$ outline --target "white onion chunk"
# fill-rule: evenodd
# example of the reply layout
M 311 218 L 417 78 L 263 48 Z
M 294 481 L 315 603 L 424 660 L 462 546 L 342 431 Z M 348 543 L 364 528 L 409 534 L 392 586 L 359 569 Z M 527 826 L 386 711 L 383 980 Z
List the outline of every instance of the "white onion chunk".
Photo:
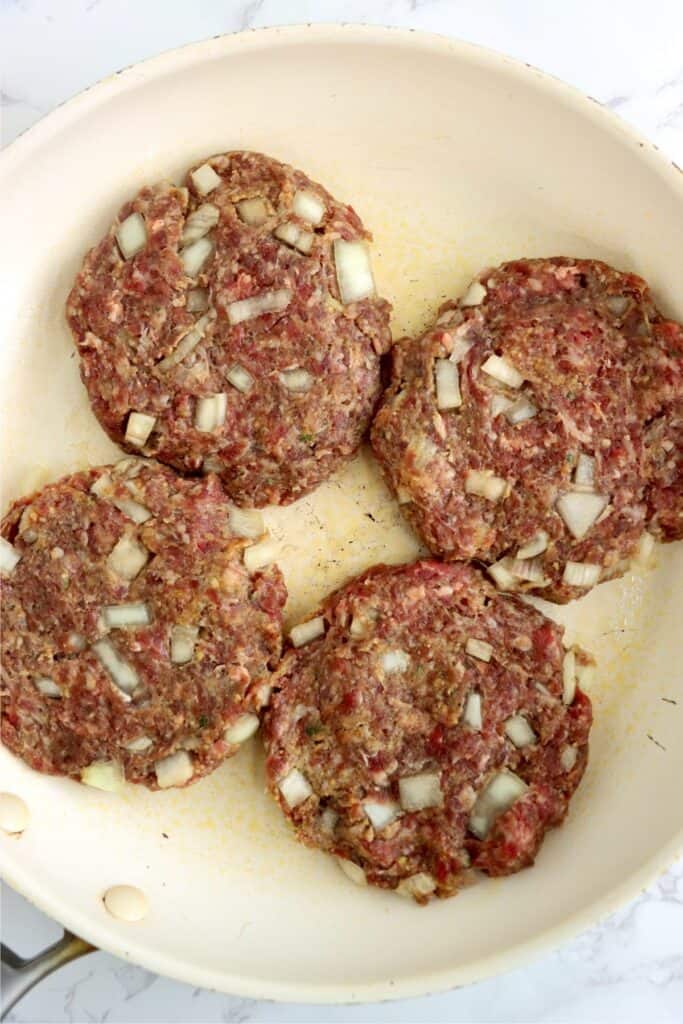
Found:
M 3 575 L 9 575 L 15 568 L 21 558 L 21 553 L 10 543 L 5 538 L 0 538 L 0 573 Z
M 210 164 L 204 164 L 191 173 L 191 178 L 196 190 L 200 196 L 204 196 L 208 194 L 216 188 L 221 182 L 221 177 L 218 175 Z
M 431 772 L 424 772 L 399 779 L 399 790 L 401 807 L 406 811 L 417 811 L 442 805 L 443 799 L 439 775 Z
M 516 801 L 527 791 L 528 787 L 519 777 L 510 771 L 504 770 L 493 777 L 479 795 L 473 808 L 468 825 L 470 831 L 478 838 L 482 840 L 486 839 L 492 826 L 497 818 L 511 808 Z
M 228 319 L 233 326 L 248 320 L 270 313 L 280 312 L 287 308 L 291 300 L 292 294 L 288 288 L 282 288 L 271 291 L 263 292 L 257 295 L 230 303 L 228 307 Z
M 313 793 L 311 786 L 305 777 L 298 769 L 294 768 L 278 783 L 278 787 L 285 801 L 290 809 L 294 809 L 309 798 Z
M 325 621 L 323 616 L 318 616 L 314 618 L 293 627 L 290 631 L 290 639 L 294 647 L 300 647 L 323 635 L 325 631 Z
M 116 240 L 122 256 L 127 260 L 131 258 L 143 249 L 147 242 L 147 234 L 145 222 L 140 213 L 134 211 L 120 224 L 116 231 Z
M 337 280 L 342 303 L 347 304 L 363 300 L 375 294 L 375 286 L 367 244 L 363 241 L 348 241 L 338 238 L 334 243 L 334 254 Z

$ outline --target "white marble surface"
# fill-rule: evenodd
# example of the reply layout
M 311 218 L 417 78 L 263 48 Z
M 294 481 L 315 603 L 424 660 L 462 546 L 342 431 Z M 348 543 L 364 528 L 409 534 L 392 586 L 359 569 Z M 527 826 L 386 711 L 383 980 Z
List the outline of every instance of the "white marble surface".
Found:
M 273 24 L 338 20 L 400 25 L 450 34 L 510 53 L 570 81 L 614 109 L 683 166 L 683 5 L 680 0 L 576 0 L 563 4 L 537 0 L 243 0 L 0 0 L 0 33 L 2 141 L 4 145 L 63 100 L 108 73 L 165 49 L 219 33 Z M 48 979 L 18 1005 L 8 1020 L 20 1022 L 181 1022 L 457 1021 L 502 1022 L 524 1021 L 683 1022 L 683 860 L 633 903 L 579 938 L 522 970 L 444 995 L 365 1007 L 313 1007 L 255 1002 L 199 990 L 154 975 L 102 953 L 85 958 Z M 2 939 L 27 955 L 57 937 L 60 929 L 5 886 L 2 896 Z

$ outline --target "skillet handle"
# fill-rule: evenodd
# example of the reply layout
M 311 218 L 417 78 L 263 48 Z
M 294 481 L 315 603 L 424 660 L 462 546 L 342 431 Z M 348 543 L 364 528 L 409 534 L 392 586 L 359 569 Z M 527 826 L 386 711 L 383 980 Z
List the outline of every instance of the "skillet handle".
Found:
M 19 957 L 13 950 L 3 944 L 1 946 L 1 985 L 2 1005 L 0 1020 L 4 1020 L 17 1001 L 45 977 L 63 965 L 97 949 L 90 944 L 65 930 L 62 939 L 32 958 L 27 959 Z

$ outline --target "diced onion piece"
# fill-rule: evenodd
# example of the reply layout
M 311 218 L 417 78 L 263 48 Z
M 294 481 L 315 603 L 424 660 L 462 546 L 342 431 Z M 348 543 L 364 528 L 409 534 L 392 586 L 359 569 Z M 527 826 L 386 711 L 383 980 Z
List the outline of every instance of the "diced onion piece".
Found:
M 276 561 L 279 554 L 279 547 L 276 541 L 270 538 L 267 538 L 257 544 L 247 547 L 243 554 L 243 562 L 248 572 L 254 572 L 263 568 Z
M 464 707 L 462 721 L 475 731 L 480 731 L 482 727 L 482 702 L 481 695 L 477 692 L 473 691 L 468 694 Z
M 443 796 L 438 773 L 424 772 L 399 779 L 399 790 L 401 807 L 406 811 L 416 811 L 443 805 Z
M 361 867 L 351 860 L 341 857 L 337 857 L 338 864 L 343 873 L 356 885 L 363 886 L 367 884 L 365 873 Z
M 627 296 L 621 295 L 611 295 L 606 300 L 606 304 L 609 310 L 616 315 L 619 316 L 623 314 L 628 306 L 629 300 Z
M 330 835 L 334 832 L 337 823 L 339 819 L 339 815 L 332 808 L 328 807 L 322 813 L 320 817 L 320 827 L 323 832 Z
M 193 774 L 193 763 L 190 754 L 185 750 L 180 750 L 157 762 L 154 767 L 158 786 L 163 789 L 182 785 L 191 779 Z
M 449 358 L 450 361 L 456 364 L 460 363 L 472 347 L 474 343 L 473 341 L 461 336 L 456 336 L 453 341 L 452 349 Z
M 313 790 L 305 777 L 298 769 L 294 768 L 278 783 L 278 787 L 287 805 L 292 809 L 304 802 L 313 794 Z
M 213 244 L 209 239 L 204 237 L 189 245 L 180 251 L 180 259 L 184 270 L 187 276 L 194 278 L 198 276 L 205 263 L 213 251 Z
M 640 536 L 633 561 L 637 564 L 646 567 L 651 565 L 655 547 L 655 539 L 649 532 L 645 531 Z
M 258 716 L 254 714 L 247 713 L 242 715 L 229 727 L 225 730 L 224 737 L 225 741 L 232 744 L 240 744 L 244 742 L 256 733 L 260 724 Z
M 575 697 L 577 677 L 576 666 L 576 655 L 573 648 L 565 653 L 563 660 L 562 674 L 563 680 L 563 691 L 562 700 L 565 705 L 571 705 Z
M 493 652 L 493 648 L 490 643 L 474 638 L 468 638 L 466 642 L 465 649 L 467 654 L 485 662 L 490 662 Z
M 578 487 L 584 487 L 589 490 L 593 490 L 595 479 L 595 458 L 580 452 L 574 473 L 574 484 Z
M 209 294 L 207 288 L 191 288 L 187 293 L 186 310 L 193 313 L 198 312 L 204 312 L 208 309 L 209 301 Z
M 540 558 L 515 558 L 509 560 L 508 570 L 512 575 L 519 579 L 537 583 L 541 583 L 545 581 L 543 563 Z
M 144 413 L 134 412 L 130 412 L 128 419 L 125 434 L 125 440 L 130 444 L 137 447 L 143 447 L 147 441 L 156 423 L 156 417 Z
M 492 502 L 497 502 L 506 495 L 509 486 L 506 480 L 493 474 L 492 470 L 468 470 L 465 482 L 465 489 L 466 493 L 482 497 Z
M 195 413 L 194 425 L 198 431 L 210 433 L 222 425 L 225 421 L 227 410 L 227 395 L 223 393 L 198 398 Z
M 528 397 L 522 395 L 504 411 L 505 417 L 512 426 L 535 417 L 538 413 L 538 409 Z
M 580 587 L 584 588 L 591 587 L 598 583 L 601 572 L 601 566 L 594 563 L 567 561 L 563 574 L 563 582 L 570 586 Z
M 236 207 L 238 215 L 243 222 L 250 226 L 259 227 L 268 219 L 268 213 L 265 201 L 259 197 L 252 198 L 243 200 L 237 203 Z
M 412 456 L 416 468 L 421 470 L 425 468 L 428 464 L 437 454 L 438 449 L 435 443 L 427 436 L 423 434 L 419 434 L 415 439 L 411 441 L 408 447 L 408 451 Z
M 486 288 L 481 282 L 474 280 L 469 286 L 463 297 L 461 299 L 459 304 L 463 307 L 470 307 L 480 305 L 486 296 L 487 292 Z
M 142 753 L 149 749 L 153 744 L 153 740 L 149 737 L 145 736 L 141 736 L 123 745 L 125 750 L 131 753 Z
M 277 227 L 273 233 L 276 238 L 290 246 L 305 254 L 309 253 L 311 249 L 314 237 L 312 233 L 303 229 L 293 222 L 288 222 Z
M 92 650 L 119 690 L 129 698 L 139 683 L 139 678 L 137 672 L 133 666 L 122 658 L 112 644 L 108 640 L 104 639 L 93 644 Z
M 149 552 L 143 545 L 127 535 L 123 535 L 111 551 L 107 559 L 107 563 L 112 571 L 122 579 L 131 580 L 135 578 L 145 565 L 149 557 Z
M 352 637 L 359 637 L 365 635 L 367 627 L 367 620 L 358 616 L 354 616 L 350 622 L 349 633 Z
M 152 517 L 152 512 L 141 504 L 131 499 L 121 498 L 114 498 L 111 503 L 134 522 L 139 525 L 142 524 Z
M 118 475 L 124 475 L 129 480 L 134 479 L 140 472 L 146 464 L 143 458 L 136 456 L 128 456 L 116 462 L 113 468 L 114 473 Z
M 490 407 L 490 414 L 493 419 L 501 413 L 505 413 L 510 407 L 516 404 L 513 400 L 504 395 L 496 392 L 491 398 Z
M 492 354 L 481 366 L 482 371 L 499 382 L 513 388 L 519 388 L 525 379 L 512 364 L 502 357 Z
M 40 677 L 35 679 L 35 686 L 42 695 L 52 698 L 58 698 L 62 696 L 61 688 L 50 678 L 46 677 Z
M 480 732 L 482 723 L 481 710 L 481 694 L 473 690 L 467 694 L 463 711 L 463 722 L 476 732 Z
M 181 245 L 185 247 L 197 241 L 205 236 L 218 223 L 219 217 L 219 211 L 217 207 L 210 203 L 205 203 L 199 207 L 186 219 L 181 239 Z
M 573 537 L 578 540 L 582 539 L 600 516 L 608 504 L 608 498 L 603 495 L 573 491 L 562 495 L 557 499 L 556 506 L 557 510 Z
M 436 889 L 436 881 L 432 876 L 425 872 L 420 872 L 401 881 L 396 888 L 396 892 L 400 895 L 416 898 L 430 896 Z
M 292 209 L 295 215 L 315 226 L 321 223 L 325 214 L 325 206 L 322 200 L 314 193 L 309 190 L 297 190 L 294 195 L 292 205 Z
M 131 258 L 145 247 L 147 240 L 147 234 L 145 222 L 140 213 L 134 212 L 127 217 L 119 226 L 116 232 L 116 239 L 123 258 L 127 260 Z
M 518 749 L 532 744 L 537 741 L 537 736 L 525 717 L 521 714 L 517 714 L 507 719 L 505 723 L 505 732 L 507 736 Z
M 256 695 L 260 709 L 264 709 L 269 702 L 272 694 L 273 687 L 266 683 L 259 686 L 256 691 Z
M 105 606 L 102 610 L 102 615 L 105 625 L 109 628 L 118 628 L 150 625 L 151 615 L 147 606 L 144 602 L 131 602 L 117 605 Z
M 163 371 L 177 365 L 187 357 L 196 347 L 205 335 L 206 329 L 212 317 L 210 314 L 206 314 L 198 319 L 194 327 L 185 335 L 181 339 L 175 349 L 158 364 L 159 369 Z
M 576 746 L 572 745 L 566 745 L 563 749 L 560 755 L 560 762 L 563 769 L 567 772 L 571 771 L 575 765 L 578 757 L 578 751 Z
M 81 769 L 80 776 L 82 783 L 94 788 L 111 792 L 121 791 L 124 785 L 124 776 L 120 765 L 114 761 L 99 761 Z
M 373 827 L 376 831 L 380 831 L 393 822 L 400 814 L 400 808 L 397 802 L 393 800 L 380 801 L 380 800 L 367 799 L 363 803 L 363 807 Z
M 325 633 L 325 622 L 323 616 L 317 616 L 290 629 L 290 639 L 294 647 L 300 647 L 321 636 Z
M 234 364 L 226 374 L 226 378 L 230 384 L 242 393 L 246 394 L 250 391 L 254 384 L 254 380 L 251 374 L 245 368 L 238 364 Z
M 439 358 L 435 362 L 435 381 L 437 405 L 439 409 L 446 410 L 460 407 L 462 403 L 462 398 L 460 390 L 459 373 L 457 365 L 448 359 Z
M 375 294 L 375 286 L 367 244 L 363 241 L 348 241 L 338 238 L 334 243 L 334 254 L 337 278 L 341 299 L 344 304 L 356 302 L 369 297 Z
M 186 664 L 192 660 L 199 631 L 198 627 L 179 624 L 172 627 L 170 641 L 170 659 L 173 664 Z
M 234 326 L 245 321 L 255 318 L 268 313 L 281 312 L 289 305 L 292 295 L 291 291 L 285 288 L 263 292 L 257 295 L 230 303 L 228 307 L 228 317 L 230 324 Z
M 497 818 L 511 808 L 516 801 L 527 791 L 527 785 L 516 774 L 506 770 L 494 776 L 480 793 L 473 808 L 468 825 L 470 831 L 478 838 L 482 840 L 486 839 L 491 828 Z
M 265 532 L 265 526 L 263 517 L 260 511 L 252 509 L 231 508 L 229 515 L 229 522 L 231 530 L 236 536 L 253 539 L 262 536 Z
M 406 671 L 410 663 L 410 655 L 405 651 L 401 649 L 390 649 L 382 654 L 380 659 L 383 670 L 387 673 L 398 671 Z
M 303 368 L 297 368 L 283 371 L 279 375 L 283 385 L 288 390 L 297 393 L 304 393 L 310 390 L 314 382 L 314 378 L 312 374 Z
M 68 637 L 67 642 L 70 649 L 76 652 L 80 652 L 84 650 L 86 646 L 86 640 L 82 635 L 76 632 L 71 632 Z
M 510 570 L 513 561 L 510 557 L 506 557 L 487 567 L 487 571 L 500 590 L 507 591 L 516 590 L 518 587 L 518 577 L 514 576 Z
M 518 549 L 516 558 L 524 560 L 531 559 L 542 553 L 547 549 L 549 538 L 546 531 L 540 529 L 528 543 Z
M 221 182 L 221 178 L 215 171 L 211 165 L 207 163 L 202 165 L 191 173 L 191 178 L 196 190 L 201 196 L 205 196 L 215 189 Z
M 0 538 L 0 572 L 4 575 L 9 575 L 17 565 L 21 558 L 21 553 L 14 548 L 13 545 L 3 538 Z
M 111 490 L 113 485 L 112 480 L 109 474 L 103 473 L 98 478 L 90 487 L 90 492 L 98 497 L 105 497 Z

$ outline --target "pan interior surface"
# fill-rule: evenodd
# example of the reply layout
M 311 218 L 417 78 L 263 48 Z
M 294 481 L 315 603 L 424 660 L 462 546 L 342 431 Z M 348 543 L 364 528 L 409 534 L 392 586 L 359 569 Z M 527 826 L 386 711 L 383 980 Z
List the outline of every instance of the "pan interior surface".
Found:
M 156 59 L 97 86 L 60 110 L 9 149 L 0 168 L 3 278 L 0 295 L 3 503 L 69 471 L 118 457 L 89 410 L 62 307 L 86 248 L 98 241 L 122 202 L 144 183 L 179 174 L 198 157 L 234 148 L 257 149 L 300 167 L 357 210 L 375 235 L 374 267 L 380 291 L 394 303 L 394 337 L 425 327 L 444 298 L 458 294 L 481 267 L 519 256 L 590 255 L 646 276 L 664 313 L 683 319 L 679 261 L 683 246 L 683 176 L 598 107 L 559 83 L 503 57 L 436 37 L 380 29 L 321 26 L 271 30 L 209 41 Z M 534 868 L 506 880 L 483 881 L 455 898 L 422 909 L 391 894 L 353 887 L 330 859 L 297 845 L 264 789 L 263 758 L 258 738 L 212 776 L 187 790 L 154 794 L 130 786 L 121 798 L 34 773 L 2 749 L 2 788 L 25 799 L 32 818 L 21 837 L 0 835 L 3 872 L 12 885 L 85 938 L 160 972 L 203 986 L 251 996 L 314 1001 L 352 1001 L 418 995 L 501 971 L 612 910 L 672 859 L 683 840 L 683 670 L 683 544 L 657 547 L 654 571 L 637 570 L 565 608 L 543 607 L 598 659 L 590 765 L 563 827 L 549 835 Z M 408 561 L 421 551 L 384 487 L 370 453 L 366 452 L 308 497 L 288 508 L 267 510 L 268 525 L 282 544 L 281 564 L 289 587 L 288 624 L 293 623 L 329 591 L 373 563 Z M 139 886 L 149 898 L 149 915 L 135 924 L 114 921 L 105 911 L 101 894 L 117 883 Z

